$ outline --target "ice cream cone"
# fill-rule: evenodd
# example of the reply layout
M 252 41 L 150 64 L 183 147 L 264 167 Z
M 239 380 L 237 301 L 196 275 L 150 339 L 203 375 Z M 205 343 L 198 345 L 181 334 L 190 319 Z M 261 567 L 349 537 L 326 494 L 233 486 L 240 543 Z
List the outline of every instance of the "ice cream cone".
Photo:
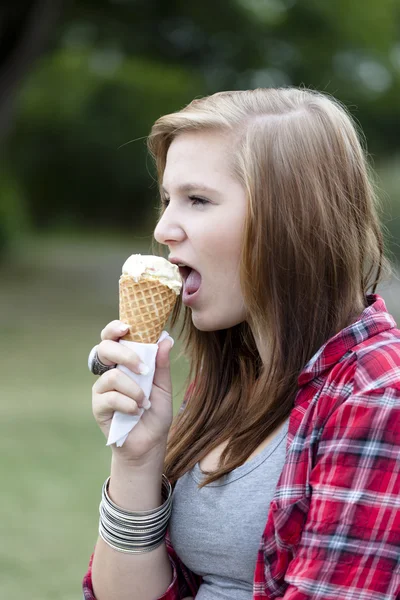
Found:
M 120 320 L 129 326 L 129 332 L 121 339 L 144 343 L 157 343 L 177 300 L 178 295 L 174 290 L 156 279 L 137 278 L 123 274 L 119 281 L 119 302 Z

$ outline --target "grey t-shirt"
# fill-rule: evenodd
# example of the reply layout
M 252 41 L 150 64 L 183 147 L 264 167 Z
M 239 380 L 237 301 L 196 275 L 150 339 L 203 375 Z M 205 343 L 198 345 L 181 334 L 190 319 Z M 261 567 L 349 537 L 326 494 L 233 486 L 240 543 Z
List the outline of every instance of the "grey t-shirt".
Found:
M 206 486 L 199 490 L 198 485 L 204 476 L 198 463 L 177 481 L 173 494 L 173 506 L 169 527 L 169 531 L 172 544 L 179 557 L 188 568 L 203 577 L 203 582 L 196 596 L 196 600 L 251 600 L 253 596 L 253 580 L 257 555 L 268 514 L 269 506 L 275 491 L 276 485 L 284 464 L 288 423 L 288 419 L 273 440 L 257 455 L 221 479 Z

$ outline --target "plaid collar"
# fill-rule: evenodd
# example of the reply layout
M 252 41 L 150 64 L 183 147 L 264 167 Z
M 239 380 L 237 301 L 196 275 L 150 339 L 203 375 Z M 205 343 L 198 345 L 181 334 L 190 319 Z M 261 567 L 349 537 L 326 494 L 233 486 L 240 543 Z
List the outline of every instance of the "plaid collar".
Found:
M 327 341 L 308 362 L 298 377 L 298 384 L 300 387 L 320 376 L 321 374 L 330 369 L 353 347 L 369 338 L 382 332 L 396 327 L 396 322 L 388 312 L 383 298 L 377 294 L 369 294 L 366 296 L 368 303 L 368 307 L 364 309 L 358 320 L 348 326 Z

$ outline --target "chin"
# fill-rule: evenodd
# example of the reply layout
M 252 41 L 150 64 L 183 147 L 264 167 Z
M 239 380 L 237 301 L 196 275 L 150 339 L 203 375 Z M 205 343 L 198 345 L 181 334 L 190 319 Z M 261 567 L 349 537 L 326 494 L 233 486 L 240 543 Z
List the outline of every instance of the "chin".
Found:
M 226 317 L 218 319 L 217 317 L 211 318 L 207 318 L 203 316 L 197 315 L 192 311 L 192 322 L 196 329 L 206 332 L 209 331 L 218 331 L 231 328 L 243 322 L 245 319 L 241 317 L 228 319 Z

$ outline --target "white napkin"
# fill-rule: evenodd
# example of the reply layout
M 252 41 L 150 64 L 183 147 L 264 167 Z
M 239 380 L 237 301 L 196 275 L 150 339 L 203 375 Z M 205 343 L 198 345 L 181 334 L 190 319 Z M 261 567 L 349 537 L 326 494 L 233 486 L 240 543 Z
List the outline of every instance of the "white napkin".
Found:
M 147 400 L 150 396 L 155 370 L 156 357 L 159 343 L 169 336 L 168 332 L 163 331 L 157 343 L 155 344 L 147 344 L 123 340 L 119 340 L 119 343 L 133 349 L 135 353 L 139 356 L 141 360 L 150 370 L 147 375 L 136 374 L 128 369 L 123 365 L 117 365 L 117 368 L 124 372 L 140 386 L 144 393 Z M 135 415 L 124 414 L 117 411 L 114 413 L 108 437 L 107 446 L 116 443 L 117 447 L 121 447 L 125 441 L 128 435 L 138 422 L 143 414 L 144 409 L 140 409 L 139 414 Z

